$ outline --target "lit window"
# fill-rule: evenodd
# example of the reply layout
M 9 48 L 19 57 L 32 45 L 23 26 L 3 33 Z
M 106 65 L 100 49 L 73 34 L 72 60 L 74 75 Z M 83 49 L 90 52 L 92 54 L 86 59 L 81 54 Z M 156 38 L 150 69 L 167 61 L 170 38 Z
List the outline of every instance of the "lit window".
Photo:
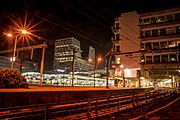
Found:
M 158 22 L 164 22 L 165 20 L 165 16 L 160 16 L 157 21 Z
M 145 20 L 144 18 L 144 24 L 150 24 L 150 18 L 146 18 Z
M 116 59 L 116 63 L 119 64 L 120 64 L 120 57 Z
M 170 62 L 177 62 L 177 57 L 175 53 L 174 55 L 170 55 Z

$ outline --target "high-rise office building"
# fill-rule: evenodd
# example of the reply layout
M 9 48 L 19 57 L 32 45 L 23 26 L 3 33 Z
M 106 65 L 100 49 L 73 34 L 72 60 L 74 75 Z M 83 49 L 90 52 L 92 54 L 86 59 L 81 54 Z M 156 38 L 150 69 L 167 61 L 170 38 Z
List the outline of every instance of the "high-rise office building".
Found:
M 89 52 L 88 59 L 92 59 L 92 61 L 88 63 L 89 69 L 87 70 L 92 71 L 94 70 L 95 60 L 95 48 L 94 48 L 91 46 L 89 46 Z
M 56 70 L 59 69 L 66 70 L 68 72 L 72 72 L 73 64 L 73 50 L 75 49 L 76 53 L 75 51 L 75 72 L 86 71 L 90 70 L 89 69 L 88 64 L 88 60 L 82 59 L 81 53 L 82 51 L 81 52 L 80 42 L 76 39 L 74 37 L 70 37 L 70 38 L 59 39 L 55 41 L 54 57 L 54 61 L 53 66 L 54 71 L 58 71 Z

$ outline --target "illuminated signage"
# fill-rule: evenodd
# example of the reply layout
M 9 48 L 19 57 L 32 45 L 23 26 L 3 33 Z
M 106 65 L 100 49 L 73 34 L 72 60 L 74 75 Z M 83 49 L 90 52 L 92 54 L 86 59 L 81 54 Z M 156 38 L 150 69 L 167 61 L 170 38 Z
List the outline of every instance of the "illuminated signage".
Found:
M 15 64 L 18 65 L 23 66 L 23 64 L 17 63 Z
M 57 72 L 68 72 L 66 70 L 58 69 L 57 68 Z

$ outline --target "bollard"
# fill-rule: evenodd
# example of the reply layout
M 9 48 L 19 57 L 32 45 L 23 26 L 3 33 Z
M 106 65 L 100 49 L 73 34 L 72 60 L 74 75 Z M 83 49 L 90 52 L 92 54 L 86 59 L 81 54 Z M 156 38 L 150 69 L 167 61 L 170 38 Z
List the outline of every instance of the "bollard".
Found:
M 45 108 L 45 120 L 48 120 L 48 107 L 50 106 L 46 105 Z

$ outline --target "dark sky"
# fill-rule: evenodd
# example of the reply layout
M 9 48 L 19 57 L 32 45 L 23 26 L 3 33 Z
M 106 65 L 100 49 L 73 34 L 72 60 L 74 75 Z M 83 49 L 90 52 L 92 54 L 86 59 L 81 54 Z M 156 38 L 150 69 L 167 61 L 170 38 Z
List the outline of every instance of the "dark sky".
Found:
M 48 44 L 48 48 L 46 49 L 45 64 L 45 70 L 51 70 L 52 68 L 54 44 L 54 40 L 67 37 L 74 37 L 81 41 L 81 47 L 83 51 L 83 57 L 87 57 L 88 52 L 87 49 L 89 45 L 90 45 L 96 48 L 98 57 L 100 55 L 102 56 L 110 49 L 111 45 L 111 35 L 112 37 L 111 26 L 114 21 L 114 17 L 119 16 L 121 12 L 126 12 L 136 10 L 140 12 L 150 11 L 155 9 L 159 9 L 176 7 L 180 6 L 180 0 L 119 0 L 0 0 L 0 33 L 1 35 L 0 50 L 9 48 L 6 40 L 2 34 L 4 30 L 12 24 L 11 19 L 12 16 L 23 18 L 26 12 L 29 20 L 33 20 L 33 25 L 40 21 L 44 21 L 39 25 L 34 28 L 39 31 L 34 33 L 43 38 L 43 40 L 39 40 L 35 37 L 36 43 L 33 44 L 41 43 L 44 39 Z M 35 50 L 35 55 L 36 57 L 32 60 L 40 62 L 41 55 L 40 57 L 41 50 Z

